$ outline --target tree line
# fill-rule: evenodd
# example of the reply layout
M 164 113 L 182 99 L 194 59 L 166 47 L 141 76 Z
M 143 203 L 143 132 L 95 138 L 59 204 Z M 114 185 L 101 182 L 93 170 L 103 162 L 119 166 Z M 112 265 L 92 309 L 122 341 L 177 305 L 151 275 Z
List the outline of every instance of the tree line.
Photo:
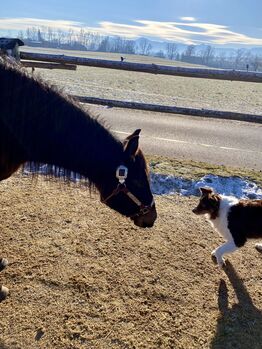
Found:
M 79 31 L 75 31 L 71 28 L 67 31 L 58 30 L 50 27 L 45 28 L 31 27 L 18 33 L 18 37 L 24 41 L 27 45 L 32 46 L 49 47 L 66 49 L 85 50 L 104 52 L 111 52 L 125 54 L 135 54 L 148 55 L 195 64 L 204 65 L 217 68 L 252 70 L 257 71 L 262 69 L 262 55 L 252 53 L 249 49 L 238 49 L 234 50 L 229 54 L 223 50 L 218 50 L 209 45 L 198 46 L 196 45 L 189 45 L 182 49 L 176 42 L 169 42 L 165 44 L 165 48 L 157 52 L 153 51 L 153 47 L 149 39 L 143 38 L 136 40 L 132 40 L 117 36 L 105 36 L 95 32 L 87 31 L 84 28 Z
M 262 70 L 262 55 L 256 54 L 252 54 L 250 50 L 244 49 L 240 49 L 232 50 L 232 54 L 228 54 L 223 50 L 217 50 L 210 45 L 199 46 L 195 45 L 188 45 L 183 52 L 179 52 L 177 43 L 166 43 L 166 52 L 162 51 L 157 52 L 156 54 L 158 57 L 167 58 L 171 60 L 176 59 L 174 60 L 195 64 L 204 65 L 217 68 L 230 69 L 255 70 L 253 71 Z

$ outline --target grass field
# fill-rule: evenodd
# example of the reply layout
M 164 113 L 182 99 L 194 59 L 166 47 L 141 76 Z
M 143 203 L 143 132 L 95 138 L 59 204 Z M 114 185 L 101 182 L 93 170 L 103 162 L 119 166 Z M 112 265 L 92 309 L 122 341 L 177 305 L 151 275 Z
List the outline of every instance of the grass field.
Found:
M 257 83 L 237 82 L 192 78 L 158 75 L 100 68 L 78 66 L 77 71 L 57 70 L 50 70 L 36 69 L 43 77 L 54 83 L 65 88 L 65 91 L 71 94 L 104 98 L 159 104 L 163 105 L 180 106 L 196 108 L 203 108 L 251 113 L 257 114 L 261 115 L 262 105 L 262 85 Z M 73 51 L 67 51 L 47 49 L 25 48 L 22 50 L 32 51 L 80 56 L 113 60 L 120 60 L 120 54 Z M 189 64 L 146 56 L 132 55 L 126 55 L 127 61 L 134 62 L 162 64 L 163 65 L 185 65 L 189 66 Z

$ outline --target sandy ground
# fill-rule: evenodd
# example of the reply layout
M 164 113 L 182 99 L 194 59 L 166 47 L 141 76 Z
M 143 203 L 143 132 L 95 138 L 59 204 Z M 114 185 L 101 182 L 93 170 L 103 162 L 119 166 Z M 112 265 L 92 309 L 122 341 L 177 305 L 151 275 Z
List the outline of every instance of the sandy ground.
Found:
M 137 102 L 193 108 L 202 108 L 219 110 L 232 111 L 261 115 L 262 105 L 262 84 L 243 82 L 237 82 L 192 78 L 150 74 L 109 69 L 90 67 L 78 66 L 76 71 L 60 70 L 36 69 L 36 73 L 40 73 L 43 78 L 56 85 L 58 84 L 69 94 Z M 30 48 L 23 49 L 23 50 L 57 54 L 64 54 L 72 56 L 80 56 L 100 59 L 115 60 L 120 60 L 120 54 L 92 52 L 70 51 Z M 126 55 L 127 62 L 140 62 L 140 63 L 196 67 L 196 66 L 180 62 L 172 61 L 149 56 L 133 55 Z
M 229 257 L 230 262 L 225 271 L 221 270 L 211 261 L 210 252 L 222 241 L 202 217 L 194 216 L 191 210 L 198 200 L 194 197 L 188 198 L 176 196 L 156 198 L 159 217 L 154 228 L 146 230 L 139 229 L 130 222 L 102 205 L 95 194 L 90 197 L 89 191 L 74 185 L 68 186 L 60 182 L 47 182 L 41 179 L 36 183 L 29 178 L 15 175 L 10 179 L 0 183 L 1 207 L 0 234 L 2 256 L 9 259 L 10 265 L 0 273 L 0 282 L 10 288 L 10 294 L 6 300 L 0 303 L 0 349 L 62 348 L 133 349 L 167 348 L 182 349 L 199 348 L 228 349 L 262 349 L 262 303 L 261 270 L 262 255 L 255 251 L 253 244 L 249 243 L 240 251 Z

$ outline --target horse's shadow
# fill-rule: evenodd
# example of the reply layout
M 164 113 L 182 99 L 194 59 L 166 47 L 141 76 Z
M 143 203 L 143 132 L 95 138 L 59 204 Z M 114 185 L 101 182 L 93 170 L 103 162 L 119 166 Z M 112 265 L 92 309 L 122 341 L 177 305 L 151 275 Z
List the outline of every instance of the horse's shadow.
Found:
M 253 303 L 251 298 L 237 273 L 231 264 L 227 260 L 227 264 L 224 270 L 233 288 L 238 300 L 238 303 L 229 308 L 228 295 L 228 291 L 226 283 L 223 279 L 220 282 L 218 296 L 218 305 L 220 312 L 220 316 L 218 320 L 216 333 L 212 341 L 210 348 L 215 349 L 229 349 L 233 348 L 242 349 L 262 349 L 262 311 L 256 308 Z

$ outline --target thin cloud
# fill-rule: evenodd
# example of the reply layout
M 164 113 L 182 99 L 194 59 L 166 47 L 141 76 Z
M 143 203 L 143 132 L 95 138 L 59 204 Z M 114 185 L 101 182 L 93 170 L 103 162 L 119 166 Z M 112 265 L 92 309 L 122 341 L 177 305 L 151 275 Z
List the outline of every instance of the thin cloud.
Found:
M 81 25 L 81 24 L 82 23 L 74 21 L 58 20 L 36 19 L 38 18 L 0 18 L 0 30 L 15 30 L 19 31 L 21 30 L 25 30 L 30 27 L 51 27 L 55 29 L 67 30 L 70 28 L 74 28 L 78 29 Z
M 100 22 L 100 27 L 94 29 L 99 31 L 108 35 L 121 35 L 132 38 L 143 36 L 158 39 L 180 42 L 180 43 L 189 44 L 196 43 L 194 44 L 205 43 L 221 45 L 230 44 L 253 45 L 262 46 L 262 39 L 255 38 L 247 36 L 247 35 L 231 31 L 227 26 L 207 23 L 187 22 L 162 22 L 142 20 L 136 20 L 137 25 L 128 25 L 109 22 Z
M 94 28 L 86 28 L 97 31 L 104 35 L 115 35 L 124 36 L 131 39 L 134 39 L 142 36 L 159 40 L 159 39 L 164 40 L 173 41 L 185 44 L 196 44 L 203 43 L 221 45 L 231 44 L 248 45 L 254 45 L 258 46 L 262 45 L 262 39 L 253 38 L 243 34 L 231 31 L 227 26 L 207 23 L 200 23 L 188 21 L 174 22 L 163 22 L 143 20 L 138 20 L 131 24 L 130 25 L 103 21 L 98 24 L 101 26 Z
M 137 20 L 130 24 L 124 24 L 105 21 L 99 22 L 97 27 L 90 27 L 86 26 L 82 23 L 74 21 L 37 19 L 35 18 L 4 18 L 0 19 L 0 30 L 25 30 L 29 27 L 49 27 L 66 31 L 70 28 L 77 32 L 83 29 L 88 31 L 97 32 L 103 35 L 116 35 L 131 39 L 135 39 L 141 37 L 146 37 L 157 40 L 172 41 L 185 44 L 198 44 L 203 43 L 213 45 L 228 45 L 232 44 L 262 46 L 262 39 L 251 37 L 244 34 L 231 31 L 227 26 L 208 23 L 197 22 L 193 17 L 182 17 L 179 22 L 164 22 L 144 20 Z
M 193 17 L 181 17 L 180 20 L 185 21 L 195 21 L 197 20 Z

